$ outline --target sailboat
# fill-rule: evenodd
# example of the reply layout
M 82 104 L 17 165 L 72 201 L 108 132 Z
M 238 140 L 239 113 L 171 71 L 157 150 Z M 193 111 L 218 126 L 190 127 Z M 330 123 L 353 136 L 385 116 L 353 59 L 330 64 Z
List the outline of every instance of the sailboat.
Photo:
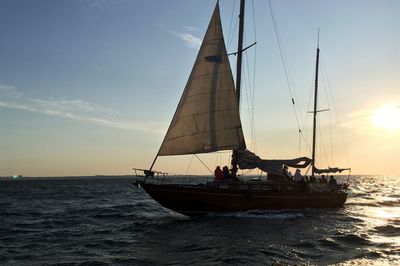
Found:
M 346 187 L 339 185 L 319 184 L 319 189 L 310 189 L 310 186 L 286 180 L 283 171 L 284 167 L 301 168 L 312 167 L 312 177 L 318 170 L 315 166 L 315 131 L 318 81 L 316 77 L 314 112 L 314 129 L 313 158 L 304 157 L 282 160 L 264 160 L 251 151 L 247 150 L 239 112 L 241 75 L 243 44 L 243 34 L 245 1 L 241 0 L 240 6 L 238 47 L 237 54 L 236 89 L 230 65 L 223 35 L 218 1 L 215 7 L 192 70 L 172 120 L 157 154 L 150 168 L 146 169 L 133 168 L 144 172 L 142 177 L 134 182 L 136 186 L 141 187 L 156 201 L 161 205 L 176 212 L 190 216 L 201 215 L 209 213 L 234 212 L 253 210 L 265 210 L 311 208 L 333 208 L 342 206 L 347 198 Z M 158 156 L 184 155 L 215 152 L 224 150 L 232 150 L 232 158 L 230 170 L 231 179 L 219 182 L 209 182 L 198 184 L 165 183 L 154 177 L 164 173 L 152 170 Z M 243 180 L 237 175 L 238 169 L 253 169 L 258 168 L 267 173 L 267 180 Z M 317 76 L 319 51 L 318 47 L 317 52 Z M 327 173 L 330 169 L 318 169 Z M 341 170 L 339 167 L 332 170 Z

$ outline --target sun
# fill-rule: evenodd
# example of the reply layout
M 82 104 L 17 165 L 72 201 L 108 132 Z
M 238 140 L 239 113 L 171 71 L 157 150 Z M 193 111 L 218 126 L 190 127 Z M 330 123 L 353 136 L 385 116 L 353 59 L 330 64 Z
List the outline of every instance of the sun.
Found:
M 376 109 L 372 117 L 372 121 L 373 125 L 377 128 L 390 129 L 400 129 L 400 104 L 392 102 L 384 105 Z

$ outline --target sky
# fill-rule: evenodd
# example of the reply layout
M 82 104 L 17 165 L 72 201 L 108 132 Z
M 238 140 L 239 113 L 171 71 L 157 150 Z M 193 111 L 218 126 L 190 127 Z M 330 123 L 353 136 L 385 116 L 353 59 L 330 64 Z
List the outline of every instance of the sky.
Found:
M 26 176 L 52 176 L 110 174 L 134 174 L 132 167 L 148 168 L 156 155 L 185 85 L 215 5 L 216 1 L 153 0 L 145 1 L 111 0 L 76 0 L 64 1 L 42 0 L 1 0 L 0 6 L 0 176 L 19 174 Z M 244 77 L 241 104 L 241 116 L 248 146 L 263 158 L 274 159 L 310 155 L 311 117 L 309 113 L 315 73 L 315 58 L 318 27 L 322 61 L 320 73 L 319 109 L 331 109 L 318 114 L 320 135 L 317 139 L 317 162 L 320 167 L 335 166 L 351 167 L 354 174 L 399 175 L 400 141 L 400 18 L 400 1 L 368 1 L 270 0 L 286 65 L 287 79 L 267 0 L 247 0 L 244 47 L 257 41 L 257 45 L 247 50 L 244 56 Z M 154 168 L 160 172 L 206 174 L 218 164 L 229 164 L 229 151 L 197 156 L 207 165 L 208 169 L 194 156 L 159 157 Z M 238 0 L 220 0 L 222 22 L 228 52 L 236 52 Z M 235 74 L 235 56 L 231 56 L 231 65 Z M 297 134 L 300 126 L 304 137 Z M 295 100 L 295 110 L 292 105 L 292 96 Z

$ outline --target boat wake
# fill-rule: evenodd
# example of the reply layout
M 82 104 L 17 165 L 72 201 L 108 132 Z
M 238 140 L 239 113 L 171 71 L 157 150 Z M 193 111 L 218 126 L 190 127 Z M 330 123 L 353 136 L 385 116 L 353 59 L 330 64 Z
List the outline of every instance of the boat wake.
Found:
M 249 210 L 251 211 L 238 212 L 217 214 L 217 213 L 210 214 L 209 216 L 226 217 L 238 218 L 255 219 L 276 220 L 292 220 L 300 218 L 303 218 L 304 216 L 301 212 L 297 212 L 288 210 L 279 211 L 257 210 Z

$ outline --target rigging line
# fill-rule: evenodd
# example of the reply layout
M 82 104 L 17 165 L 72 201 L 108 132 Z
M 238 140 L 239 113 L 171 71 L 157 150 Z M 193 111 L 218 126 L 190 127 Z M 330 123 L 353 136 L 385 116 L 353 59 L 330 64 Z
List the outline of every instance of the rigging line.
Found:
M 247 75 L 245 71 L 243 71 L 243 79 L 244 83 L 246 83 L 249 85 L 244 86 L 246 90 L 245 89 L 246 95 L 247 107 L 247 111 L 249 119 L 250 126 L 251 144 L 250 146 L 252 150 L 254 147 L 253 138 L 254 130 L 254 126 L 252 116 L 252 109 L 253 107 L 251 101 L 252 96 L 251 95 L 251 87 L 250 80 L 247 76 L 249 74 L 248 57 L 246 52 L 245 57 L 246 64 L 247 70 Z
M 318 140 L 317 138 L 318 144 L 318 157 L 320 162 L 320 166 L 321 168 L 324 164 L 325 166 L 324 159 L 324 153 L 323 138 L 321 130 L 321 127 L 319 122 L 320 120 L 318 115 L 317 118 L 317 130 Z
M 309 116 L 307 111 L 305 114 L 303 125 L 305 125 L 304 127 L 306 130 L 306 137 L 305 135 L 306 140 L 306 142 L 305 140 L 309 152 L 311 152 L 311 149 L 309 145 L 307 140 L 309 136 L 309 130 L 307 129 L 311 128 L 309 126 L 310 119 L 309 118 L 308 120 Z M 309 93 L 308 101 L 307 110 L 310 110 L 311 105 L 313 98 L 314 89 L 314 85 L 315 75 L 314 75 L 311 82 Z
M 318 129 L 320 145 L 321 153 L 323 152 L 323 155 L 325 155 L 325 160 L 327 165 L 329 165 L 329 162 L 326 150 L 325 142 L 324 141 L 322 132 L 321 125 L 319 117 L 317 117 L 318 121 Z M 322 158 L 323 158 L 322 154 L 321 157 Z
M 330 94 L 330 95 L 332 99 L 333 105 L 335 110 L 336 122 L 338 126 L 340 135 L 341 137 L 343 147 L 344 147 L 346 158 L 348 165 L 350 165 L 349 157 L 348 154 L 347 150 L 346 145 L 341 127 L 339 126 L 341 123 L 341 121 L 339 119 L 339 115 L 338 115 L 336 106 L 332 91 L 329 80 L 327 74 L 326 75 L 327 81 Z M 322 70 L 326 72 L 325 68 L 324 66 Z M 323 67 L 324 65 L 324 64 L 322 60 L 321 59 L 321 63 L 323 63 Z
M 332 166 L 334 164 L 333 155 L 333 144 L 332 123 L 331 114 L 330 110 L 332 109 L 331 103 L 329 98 L 327 82 L 325 72 L 322 71 L 321 75 L 323 83 L 323 88 L 325 93 L 325 97 L 327 102 L 329 111 L 328 115 L 329 119 L 329 125 L 330 143 L 330 162 Z M 322 65 L 321 63 L 321 67 L 322 69 Z
M 323 72 L 325 72 L 326 77 L 328 85 L 328 89 L 330 94 L 330 96 L 332 99 L 333 106 L 335 111 L 336 121 L 336 122 L 338 126 L 340 137 L 341 135 L 342 144 L 344 148 L 346 159 L 349 166 L 350 166 L 350 162 L 346 145 L 344 138 L 343 132 L 340 126 L 342 123 L 339 118 L 339 114 L 338 116 L 336 105 L 331 88 L 328 76 L 326 73 L 324 60 L 323 59 L 321 55 L 321 64 Z
M 252 7 L 253 23 L 253 30 L 255 41 L 257 41 L 256 27 L 255 18 L 254 4 L 254 0 L 252 0 Z
M 231 162 L 231 153 L 225 153 L 225 160 L 224 158 L 225 162 L 224 165 L 229 165 Z M 222 159 L 221 160 L 222 162 Z
M 194 154 L 194 155 L 203 165 L 204 166 L 205 166 L 208 171 L 213 175 L 213 173 L 207 166 L 197 155 L 198 154 Z
M 272 6 L 270 0 L 268 0 L 268 3 L 271 16 L 274 28 L 274 30 L 277 40 L 281 58 L 283 65 L 287 83 L 289 91 L 291 98 L 293 98 L 289 76 L 288 69 L 286 65 L 285 54 L 283 50 L 283 46 L 281 44 L 281 40 L 279 31 L 277 25 L 276 19 L 272 9 Z
M 254 101 L 251 100 L 253 99 L 252 92 L 252 88 L 254 85 L 254 80 L 253 82 L 253 86 L 250 78 L 250 74 L 249 59 L 247 51 L 244 54 L 246 65 L 247 71 L 247 75 L 248 76 L 244 75 L 244 82 L 245 84 L 247 80 L 246 93 L 246 98 L 248 106 L 247 110 L 248 112 L 249 119 L 251 132 L 251 147 L 254 151 L 254 143 L 253 139 L 255 127 L 254 129 L 254 120 L 252 116 L 252 114 L 254 114 L 253 110 L 254 106 Z M 245 33 L 244 39 L 246 39 L 246 35 Z M 246 71 L 242 71 L 245 73 L 246 75 Z
M 334 162 L 333 149 L 333 134 L 332 125 L 331 116 L 331 112 L 329 112 L 329 120 L 330 128 L 329 126 L 330 130 L 330 143 L 331 159 L 331 163 L 333 166 Z
M 308 141 L 309 135 L 309 130 L 307 130 L 311 127 L 309 125 L 310 121 L 309 116 L 308 114 L 311 112 L 305 112 L 303 123 L 303 127 L 305 128 L 305 135 L 304 135 L 302 130 L 301 133 L 303 137 L 303 139 L 306 145 L 306 150 L 311 153 L 311 147 Z M 314 75 L 311 82 L 309 93 L 307 108 L 306 110 L 310 110 L 310 108 L 313 98 L 314 89 L 314 85 L 315 75 Z
M 305 174 L 303 175 L 308 175 L 309 172 L 311 168 L 311 163 L 307 168 Z
M 230 39 L 228 37 L 228 49 L 229 51 L 232 44 L 232 42 L 234 38 L 233 39 L 234 35 L 234 31 L 235 33 L 239 23 L 239 19 L 236 19 L 236 22 L 234 28 L 232 32 L 232 36 L 231 34 Z
M 244 76 L 245 75 L 247 74 L 247 76 L 250 77 L 250 73 L 248 61 L 248 55 L 247 51 L 243 51 L 244 60 L 246 64 L 243 64 L 243 69 L 244 67 L 246 71 L 243 71 Z M 251 88 L 251 82 L 250 78 L 248 78 L 243 82 L 245 86 L 246 84 L 247 86 L 247 88 L 245 89 Z M 244 33 L 244 37 L 243 37 L 244 43 L 248 42 L 246 40 L 246 33 Z M 247 73 L 246 72 L 247 70 Z
M 283 66 L 287 84 L 290 96 L 292 100 L 295 117 L 297 124 L 299 130 L 301 130 L 300 121 L 299 123 L 298 115 L 294 101 L 295 96 L 293 94 L 291 84 L 293 84 L 290 79 L 289 76 L 289 71 L 287 66 L 287 62 L 286 62 L 284 50 L 281 44 L 279 31 L 278 31 L 276 19 L 274 15 L 272 7 L 271 2 L 272 1 L 268 0 L 268 3 L 271 16 L 274 28 L 275 33 L 277 40 L 281 58 Z
M 225 165 L 229 165 L 230 163 L 229 158 L 231 154 L 231 151 L 218 151 L 217 153 L 216 151 L 215 165 L 223 165 L 222 161 L 226 162 L 223 164 Z M 228 157 L 225 157 L 226 156 Z
M 255 119 L 254 113 L 255 107 L 255 92 L 256 72 L 256 68 L 257 50 L 257 46 L 255 46 L 254 49 L 253 77 L 253 89 L 252 87 L 253 94 L 253 98 L 252 100 L 253 104 L 252 113 L 252 117 L 253 121 L 252 122 L 254 126 L 254 137 L 253 135 L 255 150 L 254 150 L 257 154 L 257 143 L 256 138 Z M 255 42 L 257 42 L 257 38 L 256 23 L 255 17 L 254 0 L 252 0 L 252 4 L 253 22 L 253 28 L 254 38 Z
M 235 31 L 237 24 L 237 19 L 236 22 L 235 28 L 232 32 L 232 25 L 234 18 L 236 2 L 238 1 L 233 1 L 233 6 L 231 16 L 230 24 L 229 28 L 228 41 L 228 51 L 229 49 L 231 44 L 232 38 L 233 40 L 233 35 Z M 232 37 L 231 35 L 232 33 Z
M 298 151 L 297 156 L 300 157 L 301 153 L 301 134 L 300 136 L 301 132 L 299 130 L 298 141 Z
M 229 41 L 231 44 L 231 46 L 234 39 L 235 34 L 233 33 L 237 31 L 236 29 L 238 28 L 239 22 L 239 18 L 237 18 L 236 21 L 233 31 L 232 35 L 231 36 L 231 40 Z
M 255 47 L 254 57 L 254 61 L 253 70 L 254 68 L 253 75 L 253 89 L 252 87 L 253 94 L 253 98 L 252 100 L 253 104 L 252 113 L 252 121 L 254 129 L 253 139 L 254 141 L 255 150 L 253 150 L 257 153 L 258 152 L 257 147 L 256 129 L 255 126 L 256 125 L 255 120 L 254 112 L 255 108 L 255 90 L 256 72 L 256 60 L 257 52 Z
M 300 132 L 299 130 L 299 133 L 301 136 L 305 144 L 308 151 L 311 152 L 311 148 L 308 142 L 307 143 L 307 139 L 306 137 L 301 130 Z
M 311 128 L 309 126 L 310 119 L 308 119 L 309 117 L 309 112 L 305 112 L 304 119 L 304 121 L 302 121 L 303 127 L 305 130 L 305 136 L 303 131 L 300 131 L 301 136 L 302 135 L 306 150 L 311 153 L 311 146 L 309 142 L 308 143 L 309 134 L 309 130 L 307 129 Z M 314 89 L 313 87 L 314 85 L 314 78 L 311 82 L 309 93 L 307 108 L 306 110 L 310 110 L 310 108 L 312 101 Z
M 247 109 L 249 120 L 250 125 L 251 143 L 250 148 L 256 152 L 255 147 L 256 149 L 255 136 L 254 111 L 254 95 L 255 79 L 251 80 L 249 61 L 249 51 L 245 51 L 244 54 L 245 62 L 246 62 L 245 66 L 247 71 L 243 71 L 243 82 L 246 86 L 245 85 L 246 98 L 248 107 Z M 246 41 L 246 32 L 244 35 L 245 43 Z M 254 67 L 253 72 L 254 73 L 255 72 L 255 68 Z
M 251 101 L 252 97 L 251 87 L 252 89 L 250 78 L 250 73 L 248 59 L 248 55 L 246 52 L 244 56 L 245 58 L 246 66 L 246 70 L 248 71 L 243 71 L 244 83 L 247 83 L 246 87 L 245 85 L 246 91 L 247 111 L 250 125 L 251 145 L 251 149 L 255 148 L 254 147 L 253 139 L 254 127 L 252 116 L 252 111 L 253 105 Z
M 272 6 L 269 0 L 269 2 L 270 8 L 274 23 L 274 29 L 276 26 L 276 33 L 277 37 L 279 40 L 278 42 L 280 50 L 282 54 L 281 58 L 282 58 L 283 63 L 286 68 L 287 74 L 287 79 L 288 87 L 292 100 L 293 103 L 295 98 L 296 100 L 297 98 L 296 92 L 294 88 L 295 87 L 292 79 L 291 78 L 291 72 L 287 62 L 285 50 L 283 46 L 282 44 L 281 46 L 281 38 L 278 26 L 277 25 L 277 21 L 275 16 L 273 13 Z M 297 111 L 295 107 L 295 111 Z
M 248 52 L 246 51 L 245 53 L 244 51 L 246 63 L 247 69 L 248 81 L 247 79 L 248 85 L 249 90 L 250 88 L 250 96 L 252 99 L 252 93 L 251 88 L 253 87 L 250 73 L 249 60 Z M 244 37 L 244 38 L 246 42 L 246 34 Z
M 245 58 L 247 71 L 246 80 L 248 84 L 246 90 L 247 101 L 248 107 L 248 112 L 250 125 L 251 133 L 251 145 L 253 151 L 254 149 L 254 141 L 253 143 L 254 127 L 252 114 L 253 112 L 252 111 L 254 107 L 254 102 L 252 102 L 252 82 L 250 76 L 250 74 L 249 59 L 247 51 L 245 54 Z
M 231 152 L 229 153 L 224 153 L 220 155 L 220 164 L 229 165 L 231 161 L 230 160 L 231 156 Z
M 188 166 L 186 171 L 185 175 L 187 175 L 192 162 L 194 156 L 192 155 Z

